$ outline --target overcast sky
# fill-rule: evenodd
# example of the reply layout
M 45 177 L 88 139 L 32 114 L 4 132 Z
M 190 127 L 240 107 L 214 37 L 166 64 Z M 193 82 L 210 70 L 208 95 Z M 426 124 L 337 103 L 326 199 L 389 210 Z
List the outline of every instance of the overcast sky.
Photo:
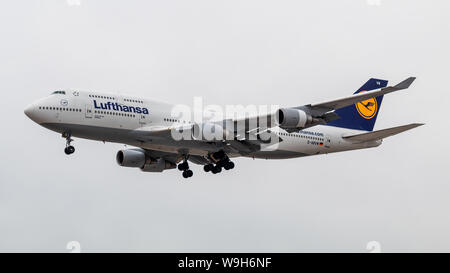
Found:
M 383 251 L 450 251 L 450 182 L 447 175 L 450 149 L 447 104 L 450 98 L 448 85 L 450 36 L 449 1 L 375 0 L 263 1 L 203 1 L 19 0 L 0 3 L 0 84 L 2 97 L 0 111 L 1 130 L 0 201 L 0 251 L 51 251 L 66 252 L 67 241 L 79 241 L 83 251 L 129 251 L 172 252 L 195 251 L 290 251 L 366 251 L 368 241 L 379 241 Z M 194 176 L 186 181 L 176 169 L 161 173 L 144 173 L 136 169 L 118 167 L 114 156 L 123 145 L 75 139 L 76 153 L 70 156 L 64 154 L 65 141 L 61 136 L 34 123 L 22 113 L 26 105 L 61 88 L 121 92 L 176 103 L 191 104 L 194 96 L 201 96 L 206 104 L 278 104 L 284 106 L 297 106 L 350 95 L 370 77 L 386 79 L 395 84 L 410 76 L 418 77 L 410 89 L 385 96 L 375 128 L 379 129 L 421 121 L 426 125 L 388 139 L 379 148 L 279 161 L 236 159 L 234 169 L 214 176 L 194 165 Z

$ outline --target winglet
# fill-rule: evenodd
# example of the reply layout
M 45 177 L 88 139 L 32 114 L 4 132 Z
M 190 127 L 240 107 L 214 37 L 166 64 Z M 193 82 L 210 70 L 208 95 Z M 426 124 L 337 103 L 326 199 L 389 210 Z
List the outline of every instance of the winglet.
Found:
M 417 77 L 410 77 L 405 80 L 394 86 L 394 88 L 401 90 L 401 89 L 405 89 L 409 88 L 409 86 L 413 83 L 416 78 Z

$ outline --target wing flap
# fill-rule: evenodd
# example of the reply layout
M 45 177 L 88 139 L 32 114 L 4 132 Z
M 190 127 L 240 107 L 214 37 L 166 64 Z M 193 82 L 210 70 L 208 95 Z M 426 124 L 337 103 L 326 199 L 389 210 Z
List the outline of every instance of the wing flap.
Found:
M 401 133 L 408 130 L 418 127 L 425 124 L 419 123 L 414 123 L 406 125 L 400 126 L 379 130 L 371 132 L 353 135 L 347 136 L 342 137 L 347 140 L 361 142 L 366 142 L 378 140 Z

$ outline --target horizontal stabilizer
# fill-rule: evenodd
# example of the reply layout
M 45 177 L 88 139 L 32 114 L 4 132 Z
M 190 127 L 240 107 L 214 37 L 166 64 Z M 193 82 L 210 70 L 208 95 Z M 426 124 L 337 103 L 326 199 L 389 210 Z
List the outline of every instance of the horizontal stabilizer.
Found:
M 347 140 L 355 141 L 360 142 L 365 142 L 378 140 L 401 133 L 408 130 L 409 130 L 425 124 L 419 123 L 414 123 L 412 124 L 404 125 L 376 131 L 365 133 L 347 136 L 342 137 Z

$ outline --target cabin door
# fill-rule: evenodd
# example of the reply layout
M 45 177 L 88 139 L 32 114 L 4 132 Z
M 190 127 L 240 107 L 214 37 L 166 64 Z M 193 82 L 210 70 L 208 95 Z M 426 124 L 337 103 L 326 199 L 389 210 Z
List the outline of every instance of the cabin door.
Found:
M 138 114 L 139 116 L 139 123 L 141 127 L 142 127 L 146 126 L 149 121 L 147 121 L 147 117 L 148 118 L 145 114 L 140 113 L 142 114 Z
M 93 113 L 92 110 L 92 105 L 88 105 L 87 103 L 85 110 L 85 117 L 88 118 L 92 118 Z

